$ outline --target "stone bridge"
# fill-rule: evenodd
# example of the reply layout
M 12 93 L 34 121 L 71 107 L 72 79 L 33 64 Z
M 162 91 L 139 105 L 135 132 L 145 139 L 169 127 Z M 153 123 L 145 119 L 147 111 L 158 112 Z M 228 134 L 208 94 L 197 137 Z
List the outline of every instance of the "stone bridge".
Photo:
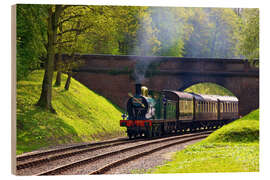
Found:
M 150 89 L 159 90 L 167 89 L 180 90 L 184 90 L 193 84 L 208 82 L 217 84 L 231 91 L 239 100 L 239 109 L 240 115 L 244 115 L 259 107 L 259 69 L 249 65 L 248 60 L 232 59 L 186 58 L 166 57 L 151 57 L 129 56 L 97 55 L 81 55 L 80 58 L 84 63 L 80 68 L 76 69 L 75 78 L 90 89 L 107 98 L 125 110 L 125 105 L 128 98 L 128 92 L 132 92 L 134 95 L 134 84 L 136 83 L 137 79 L 135 68 L 140 66 L 140 62 L 144 62 L 148 65 L 141 83 Z M 66 56 L 64 59 L 68 59 Z

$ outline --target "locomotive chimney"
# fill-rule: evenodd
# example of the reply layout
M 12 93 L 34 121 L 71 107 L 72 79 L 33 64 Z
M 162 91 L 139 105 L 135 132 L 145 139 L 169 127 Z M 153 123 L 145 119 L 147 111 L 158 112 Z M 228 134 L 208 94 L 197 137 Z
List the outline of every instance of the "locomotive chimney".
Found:
M 142 84 L 138 83 L 134 85 L 136 86 L 135 87 L 136 93 L 135 91 L 136 95 L 141 95 L 141 88 Z

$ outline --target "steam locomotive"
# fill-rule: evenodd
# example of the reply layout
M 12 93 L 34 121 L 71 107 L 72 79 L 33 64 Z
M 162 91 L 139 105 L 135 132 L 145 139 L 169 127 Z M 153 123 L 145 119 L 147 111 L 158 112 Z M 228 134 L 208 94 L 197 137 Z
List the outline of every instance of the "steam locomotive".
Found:
M 139 84 L 135 84 L 136 91 L 135 95 L 129 94 L 131 96 L 127 102 L 127 114 L 122 115 L 123 120 L 120 120 L 120 126 L 127 128 L 127 134 L 129 138 L 144 137 L 149 138 L 157 136 L 161 136 L 166 134 L 191 132 L 216 129 L 238 118 L 238 98 L 231 96 L 205 95 L 172 90 L 154 91 L 148 91 L 148 88 Z

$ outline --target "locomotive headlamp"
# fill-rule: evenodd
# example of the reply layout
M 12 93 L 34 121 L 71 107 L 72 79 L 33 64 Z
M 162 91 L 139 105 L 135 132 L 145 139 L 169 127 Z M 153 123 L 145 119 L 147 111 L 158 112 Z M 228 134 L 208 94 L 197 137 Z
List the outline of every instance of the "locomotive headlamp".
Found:
M 142 96 L 148 97 L 148 88 L 144 86 L 141 87 Z

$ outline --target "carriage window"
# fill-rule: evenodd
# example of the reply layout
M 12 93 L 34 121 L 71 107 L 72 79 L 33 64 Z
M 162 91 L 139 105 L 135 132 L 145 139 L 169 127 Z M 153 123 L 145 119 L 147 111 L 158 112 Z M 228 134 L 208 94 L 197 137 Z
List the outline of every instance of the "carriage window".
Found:
M 221 109 L 223 113 L 225 109 L 224 108 L 224 103 L 221 103 L 222 106 Z
M 221 102 L 220 105 L 220 112 L 223 112 L 223 106 Z

